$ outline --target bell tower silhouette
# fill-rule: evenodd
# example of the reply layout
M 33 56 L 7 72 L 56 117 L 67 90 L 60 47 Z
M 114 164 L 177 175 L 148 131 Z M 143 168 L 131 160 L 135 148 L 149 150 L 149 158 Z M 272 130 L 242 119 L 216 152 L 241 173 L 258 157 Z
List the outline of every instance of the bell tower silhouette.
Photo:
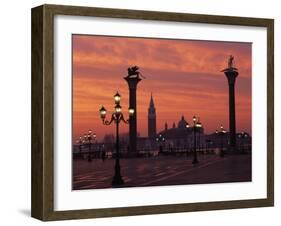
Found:
M 152 139 L 156 138 L 156 111 L 154 103 L 152 93 L 151 95 L 150 102 L 148 110 L 148 137 Z

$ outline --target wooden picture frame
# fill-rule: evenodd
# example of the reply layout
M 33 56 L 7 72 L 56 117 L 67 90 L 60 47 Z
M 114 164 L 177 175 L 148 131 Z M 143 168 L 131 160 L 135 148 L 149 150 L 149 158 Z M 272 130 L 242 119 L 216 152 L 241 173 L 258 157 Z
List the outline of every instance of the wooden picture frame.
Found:
M 181 13 L 174 13 L 130 10 L 70 6 L 50 5 L 43 5 L 32 9 L 32 123 L 32 203 L 31 211 L 32 217 L 45 221 L 56 220 L 91 218 L 136 215 L 196 211 L 257 207 L 274 206 L 274 21 L 270 19 L 251 18 L 187 14 Z M 63 211 L 54 211 L 54 155 L 53 151 L 54 141 L 53 135 L 54 131 L 54 90 L 54 15 L 62 15 L 117 18 L 161 21 L 199 23 L 225 25 L 233 25 L 263 27 L 267 29 L 267 198 L 229 201 L 204 202 L 196 203 L 183 203 L 164 205 L 142 206 L 113 208 L 86 209 Z

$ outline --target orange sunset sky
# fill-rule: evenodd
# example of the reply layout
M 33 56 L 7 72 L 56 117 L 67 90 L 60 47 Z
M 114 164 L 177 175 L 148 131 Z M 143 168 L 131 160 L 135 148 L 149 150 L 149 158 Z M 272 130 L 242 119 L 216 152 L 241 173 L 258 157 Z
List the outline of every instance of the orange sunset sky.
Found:
M 108 111 L 108 119 L 114 108 L 113 94 L 118 90 L 121 95 L 121 103 L 124 114 L 127 118 L 128 100 L 128 86 L 123 77 L 127 75 L 127 67 L 138 65 L 146 78 L 138 84 L 137 95 L 137 109 L 138 131 L 141 136 L 147 136 L 147 113 L 151 92 L 153 95 L 157 116 L 157 132 L 163 131 L 165 121 L 171 128 L 173 121 L 177 124 L 183 114 L 186 120 L 191 124 L 193 115 L 199 116 L 206 133 L 212 133 L 222 124 L 228 131 L 228 89 L 227 80 L 221 70 L 227 67 L 227 59 L 230 54 L 234 55 L 234 66 L 238 68 L 239 75 L 236 81 L 236 120 L 237 132 L 244 130 L 251 133 L 251 82 L 252 70 L 251 43 L 224 42 L 139 38 L 112 37 L 100 36 L 73 35 L 72 39 L 73 43 L 73 137 L 74 141 L 90 129 L 97 134 L 98 141 L 102 141 L 105 134 L 115 134 L 115 125 L 103 126 L 99 114 L 99 109 L 103 104 Z M 128 126 L 123 123 L 120 127 L 121 133 L 128 133 Z

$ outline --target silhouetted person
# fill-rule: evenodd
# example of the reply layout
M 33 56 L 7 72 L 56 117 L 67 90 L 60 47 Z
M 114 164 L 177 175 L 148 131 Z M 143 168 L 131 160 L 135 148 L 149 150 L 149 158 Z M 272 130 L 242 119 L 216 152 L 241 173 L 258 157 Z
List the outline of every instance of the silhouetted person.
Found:
M 106 158 L 106 154 L 105 151 L 102 151 L 102 161 L 104 162 Z
M 161 144 L 159 147 L 159 154 L 162 154 L 163 152 L 163 148 Z

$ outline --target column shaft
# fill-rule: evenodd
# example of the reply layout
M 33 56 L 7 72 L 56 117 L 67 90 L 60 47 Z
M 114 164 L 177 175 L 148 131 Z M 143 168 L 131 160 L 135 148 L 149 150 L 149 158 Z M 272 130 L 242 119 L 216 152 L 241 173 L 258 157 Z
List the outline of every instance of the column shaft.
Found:
M 132 116 L 130 116 L 129 133 L 129 142 L 130 152 L 136 152 L 137 146 L 137 115 L 136 98 L 136 89 L 129 89 L 130 94 L 129 95 L 129 107 L 135 109 L 134 115 Z
M 124 78 L 127 82 L 129 87 L 129 107 L 133 109 L 134 109 L 134 113 L 131 117 L 130 115 L 129 132 L 129 150 L 131 153 L 135 153 L 137 150 L 137 103 L 136 97 L 137 98 L 136 92 L 137 90 L 137 84 L 142 80 L 138 77 L 132 77 L 128 76 Z
M 235 108 L 235 85 L 233 84 L 229 84 L 229 120 L 230 138 L 230 145 L 231 149 L 235 149 L 236 147 L 236 125 Z
M 235 106 L 235 82 L 238 75 L 239 74 L 236 68 L 228 68 L 224 70 L 223 71 L 228 80 L 229 92 L 229 140 L 229 149 L 233 151 L 236 150 L 236 125 Z

